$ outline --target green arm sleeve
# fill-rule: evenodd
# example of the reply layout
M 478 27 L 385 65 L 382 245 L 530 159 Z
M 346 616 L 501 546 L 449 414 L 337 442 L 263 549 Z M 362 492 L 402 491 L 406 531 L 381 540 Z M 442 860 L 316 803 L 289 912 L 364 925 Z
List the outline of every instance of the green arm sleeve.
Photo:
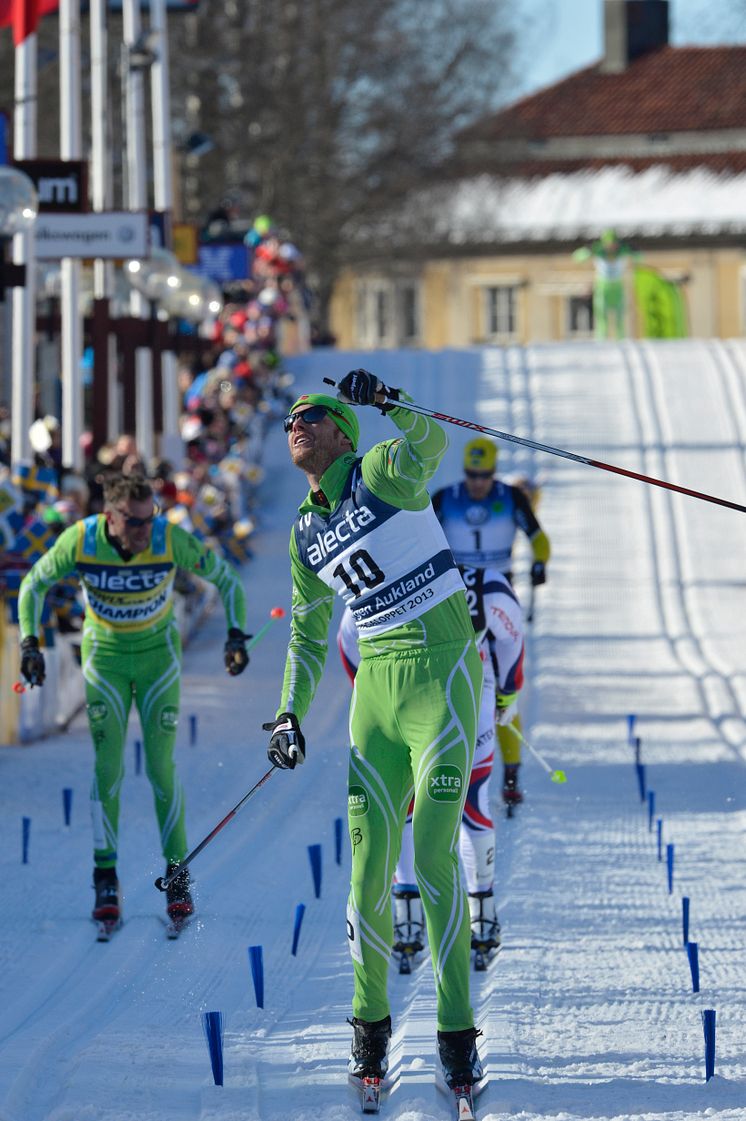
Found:
M 78 534 L 78 525 L 73 525 L 64 530 L 50 550 L 34 564 L 21 583 L 18 604 L 20 634 L 22 640 L 29 636 L 38 636 L 42 608 L 47 591 L 56 583 L 75 569 Z
M 426 486 L 435 473 L 448 447 L 448 438 L 442 427 L 431 418 L 396 407 L 388 414 L 405 437 L 376 445 L 363 457 L 362 468 L 364 482 L 379 498 L 405 509 L 424 509 L 430 501 Z M 401 400 L 408 400 L 407 395 L 400 391 Z
M 322 675 L 327 655 L 327 637 L 333 609 L 334 593 L 309 569 L 304 566 L 299 558 L 293 529 L 290 540 L 290 550 L 292 585 L 291 637 L 289 642 L 280 705 L 276 713 L 293 712 L 301 723 L 308 710 Z
M 176 565 L 207 580 L 217 588 L 223 604 L 228 628 L 236 628 L 244 631 L 246 626 L 246 602 L 243 588 L 236 572 L 229 563 L 224 560 L 202 542 L 179 526 L 172 526 L 173 555 Z

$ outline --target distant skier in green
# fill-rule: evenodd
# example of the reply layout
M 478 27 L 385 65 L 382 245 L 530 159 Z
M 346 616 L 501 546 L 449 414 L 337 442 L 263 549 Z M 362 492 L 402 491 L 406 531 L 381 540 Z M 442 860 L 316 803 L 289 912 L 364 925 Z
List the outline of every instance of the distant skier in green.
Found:
M 124 774 L 124 750 L 129 711 L 134 699 L 142 725 L 146 771 L 152 787 L 168 877 L 187 853 L 183 791 L 176 775 L 173 756 L 178 719 L 181 671 L 181 641 L 173 610 L 173 585 L 177 566 L 214 584 L 221 595 L 229 630 L 223 653 L 228 674 L 241 674 L 250 660 L 245 647 L 245 595 L 234 569 L 196 538 L 157 513 L 150 482 L 138 476 L 120 476 L 108 481 L 104 486 L 105 513 L 85 518 L 63 531 L 52 548 L 32 567 L 22 582 L 19 597 L 22 675 L 32 685 L 44 684 L 45 664 L 39 640 L 41 610 L 46 592 L 63 577 L 76 570 L 82 584 L 86 605 L 81 654 L 89 725 L 95 753 L 95 770 L 91 799 L 94 839 L 94 919 L 114 930 L 120 921 L 120 894 L 116 867 L 121 786 Z M 187 868 L 167 890 L 167 909 L 172 922 L 183 921 L 194 911 Z
M 593 309 L 595 338 L 602 340 L 609 338 L 612 321 L 614 326 L 614 336 L 618 339 L 626 337 L 626 317 L 624 277 L 628 260 L 639 259 L 639 254 L 626 244 L 619 241 L 613 229 L 606 229 L 592 245 L 579 247 L 573 254 L 573 261 L 593 260 L 595 271 L 593 290 Z

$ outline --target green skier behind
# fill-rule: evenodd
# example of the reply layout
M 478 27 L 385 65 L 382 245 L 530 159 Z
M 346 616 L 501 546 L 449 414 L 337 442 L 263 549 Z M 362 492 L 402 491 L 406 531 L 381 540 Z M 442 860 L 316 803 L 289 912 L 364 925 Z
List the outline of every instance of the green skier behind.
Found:
M 104 485 L 105 512 L 83 519 L 63 531 L 52 548 L 32 568 L 22 582 L 19 597 L 22 674 L 32 686 L 44 684 L 45 662 L 39 643 L 40 616 L 45 594 L 59 580 L 75 570 L 81 582 L 86 604 L 81 655 L 89 726 L 96 757 L 91 799 L 94 842 L 94 919 L 111 930 L 121 922 L 121 900 L 116 867 L 121 786 L 124 774 L 124 750 L 129 711 L 134 699 L 142 726 L 146 772 L 152 787 L 163 853 L 170 876 L 187 852 L 183 791 L 177 777 L 173 757 L 179 710 L 182 645 L 171 602 L 177 566 L 213 583 L 221 595 L 229 630 L 223 653 L 228 674 L 241 674 L 250 660 L 245 645 L 245 595 L 234 569 L 196 538 L 158 514 L 149 481 L 137 476 L 115 476 Z M 185 922 L 194 911 L 187 868 L 167 890 L 167 911 L 173 923 Z
M 438 1050 L 445 1083 L 470 1095 L 470 1087 L 482 1077 L 469 991 L 470 918 L 458 860 L 459 831 L 475 746 L 483 674 L 462 581 L 426 489 L 447 448 L 447 436 L 437 423 L 396 405 L 409 399 L 401 390 L 386 389 L 372 373 L 357 369 L 341 379 L 338 398 L 314 393 L 299 397 L 285 421 L 291 461 L 305 473 L 310 489 L 291 531 L 292 623 L 282 692 L 276 719 L 264 726 L 272 733 L 267 755 L 277 767 L 292 769 L 306 757 L 301 727 L 323 672 L 335 592 L 350 607 L 357 626 L 361 659 L 351 700 L 348 817 L 353 860 L 346 927 L 354 969 L 353 1040 L 348 1069 L 351 1079 L 367 1091 L 366 1079 L 381 1080 L 387 1071 L 391 1024 L 387 982 L 393 937 L 390 890 L 409 802 L 416 791 L 413 824 L 415 871 L 423 902 L 437 992 Z M 360 426 L 351 405 L 376 405 L 399 429 L 399 437 L 377 444 L 359 459 L 356 454 Z
M 595 337 L 600 340 L 608 338 L 613 323 L 614 334 L 617 339 L 626 338 L 626 317 L 624 275 L 628 259 L 638 260 L 639 254 L 628 245 L 619 241 L 614 231 L 609 229 L 602 233 L 600 239 L 591 245 L 578 248 L 573 254 L 573 261 L 593 260 L 595 271 L 593 290 L 593 313 Z

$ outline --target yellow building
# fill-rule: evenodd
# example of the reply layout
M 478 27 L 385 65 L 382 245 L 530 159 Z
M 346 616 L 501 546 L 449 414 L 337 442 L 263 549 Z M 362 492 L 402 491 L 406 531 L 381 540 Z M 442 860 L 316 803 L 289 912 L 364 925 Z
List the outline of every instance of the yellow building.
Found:
M 417 193 L 397 214 L 371 224 L 367 239 L 350 248 L 348 265 L 339 276 L 332 303 L 332 329 L 341 348 L 420 346 L 430 348 L 488 343 L 525 343 L 593 337 L 593 262 L 572 259 L 577 248 L 593 243 L 609 228 L 636 253 L 637 265 L 656 270 L 685 300 L 689 335 L 730 338 L 746 331 L 746 46 L 674 47 L 668 43 L 668 0 L 605 0 L 605 51 L 601 61 L 473 125 L 459 136 L 456 164 L 441 181 Z M 626 334 L 636 338 L 651 334 L 633 290 L 634 261 L 624 273 Z

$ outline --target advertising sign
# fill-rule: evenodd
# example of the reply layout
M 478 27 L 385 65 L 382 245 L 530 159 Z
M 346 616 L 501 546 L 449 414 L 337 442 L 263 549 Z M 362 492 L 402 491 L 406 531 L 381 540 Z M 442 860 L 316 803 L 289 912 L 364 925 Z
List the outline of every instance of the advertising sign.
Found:
M 66 257 L 92 259 L 122 259 L 148 257 L 149 253 L 149 214 L 145 212 L 109 211 L 81 214 L 40 213 L 34 226 L 37 258 L 41 260 L 60 260 Z
M 88 210 L 87 179 L 87 164 L 83 160 L 27 159 L 14 161 L 14 165 L 31 179 L 36 187 L 40 212 L 80 213 Z

